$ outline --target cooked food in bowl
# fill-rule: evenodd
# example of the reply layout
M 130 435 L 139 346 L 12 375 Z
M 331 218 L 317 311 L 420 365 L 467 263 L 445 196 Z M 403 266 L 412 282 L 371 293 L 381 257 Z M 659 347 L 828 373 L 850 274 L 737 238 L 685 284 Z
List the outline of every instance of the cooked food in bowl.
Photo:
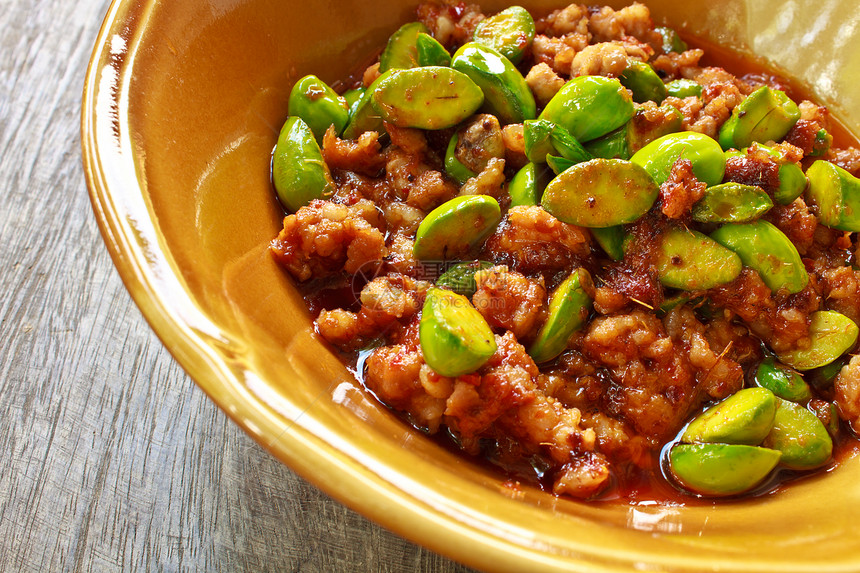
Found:
M 287 214 L 271 254 L 302 287 L 319 335 L 344 355 L 367 390 L 417 428 L 505 472 L 512 487 L 529 480 L 559 495 L 585 499 L 730 497 L 763 493 L 834 464 L 860 427 L 860 360 L 851 356 L 857 342 L 860 305 L 856 231 L 860 231 L 860 153 L 830 120 L 827 110 L 808 100 L 787 80 L 763 69 L 736 75 L 666 28 L 656 27 L 642 3 L 619 9 L 571 5 L 538 18 L 518 6 L 487 15 L 474 5 L 430 3 L 418 6 L 417 19 L 396 30 L 374 64 L 355 76 L 328 84 L 311 75 L 296 83 L 272 159 L 272 181 Z

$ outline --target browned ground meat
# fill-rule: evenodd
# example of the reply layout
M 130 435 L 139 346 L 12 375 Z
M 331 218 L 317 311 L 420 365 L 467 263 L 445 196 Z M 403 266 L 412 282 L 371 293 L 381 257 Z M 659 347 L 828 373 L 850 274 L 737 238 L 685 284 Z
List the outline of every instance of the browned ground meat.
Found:
M 628 298 L 608 285 L 603 285 L 595 289 L 594 302 L 593 302 L 595 311 L 601 314 L 606 315 L 616 313 L 627 307 L 629 302 Z
M 429 153 L 425 136 L 420 130 L 399 128 L 390 125 L 386 127 L 393 144 L 387 149 L 385 169 L 386 180 L 394 192 L 395 197 L 405 201 L 408 205 L 425 211 L 429 211 L 457 195 L 458 188 L 440 172 L 430 165 L 428 157 Z
M 704 51 L 700 49 L 693 49 L 678 53 L 672 52 L 657 56 L 651 64 L 655 70 L 663 74 L 667 79 L 690 78 L 698 73 L 700 69 L 699 62 L 704 55 Z
M 466 168 L 476 173 L 480 172 L 486 168 L 490 160 L 494 158 L 503 158 L 505 151 L 504 141 L 500 124 L 496 117 L 488 114 L 479 114 L 471 118 L 465 126 L 458 131 L 458 141 L 455 156 Z
M 315 277 L 324 277 L 344 271 L 354 273 L 363 268 L 376 268 L 381 264 L 386 252 L 383 232 L 384 222 L 380 213 L 372 202 L 363 199 L 351 206 L 341 205 L 329 201 L 315 200 L 295 214 L 287 216 L 284 221 L 284 227 L 272 244 L 272 251 L 277 260 L 300 282 Z
M 805 255 L 813 245 L 815 232 L 818 225 L 817 220 L 801 197 L 797 199 L 788 205 L 775 204 L 771 210 L 764 217 L 778 227 L 793 243 L 801 255 Z
M 825 304 L 828 309 L 837 311 L 845 315 L 856 323 L 860 323 L 860 272 L 848 266 L 841 266 L 822 270 L 819 275 L 820 283 Z
M 408 236 L 413 236 L 424 217 L 426 213 L 420 209 L 401 202 L 394 201 L 386 205 L 383 211 L 387 227 L 391 233 L 399 233 Z
M 460 195 L 487 195 L 500 200 L 506 188 L 505 165 L 505 159 L 492 158 L 482 171 L 475 176 L 467 180 L 460 189 Z
M 406 322 L 419 312 L 430 283 L 415 280 L 405 275 L 392 273 L 374 279 L 364 286 L 360 294 L 361 308 L 357 314 L 343 309 L 322 310 L 316 321 L 317 330 L 327 341 L 341 349 L 347 351 L 364 346 L 371 340 L 387 333 L 391 335 L 399 330 L 399 322 Z
M 559 221 L 540 207 L 529 207 L 521 206 L 510 209 L 494 235 L 486 242 L 484 251 L 486 258 L 508 266 L 525 274 L 542 273 L 553 273 L 569 267 L 579 258 L 587 256 L 590 252 L 590 234 L 578 227 Z
M 412 422 L 418 426 L 427 428 L 432 432 L 438 430 L 446 404 L 445 388 L 431 381 L 422 380 L 421 372 L 427 370 L 423 360 L 418 339 L 418 319 L 409 325 L 401 339 L 391 346 L 384 346 L 376 349 L 367 357 L 366 366 L 365 381 L 368 387 L 384 402 L 394 408 L 408 413 Z M 429 392 L 425 389 L 425 385 L 431 388 Z
M 472 299 L 474 305 L 491 326 L 511 331 L 517 339 L 522 340 L 528 337 L 539 322 L 544 313 L 546 291 L 541 280 L 532 280 L 515 271 L 509 271 L 506 266 L 496 266 L 475 273 L 477 290 Z
M 702 99 L 704 106 L 694 122 L 686 127 L 693 131 L 697 131 L 712 137 L 716 137 L 721 126 L 730 116 L 733 109 L 742 101 L 743 97 L 739 89 L 733 82 L 715 82 L 705 85 Z M 697 76 L 696 81 L 701 81 L 700 76 Z
M 664 106 L 658 106 L 654 101 L 648 101 L 640 104 L 636 104 L 634 115 L 631 119 L 637 131 L 641 133 L 667 133 L 672 130 L 672 127 L 677 120 L 677 115 L 670 107 Z M 633 153 L 639 149 L 632 149 Z
M 467 448 L 477 448 L 477 439 L 483 437 L 508 436 L 516 439 L 516 448 L 534 452 L 544 452 L 561 466 L 556 482 L 556 491 L 579 497 L 588 497 L 601 488 L 609 475 L 608 467 L 601 457 L 589 454 L 595 447 L 595 433 L 580 426 L 581 415 L 577 409 L 565 407 L 539 390 L 535 383 L 538 373 L 537 367 L 511 333 L 496 337 L 498 351 L 477 373 L 452 379 L 438 375 L 424 365 L 418 340 L 417 324 L 414 320 L 397 344 L 375 349 L 367 359 L 366 384 L 384 401 L 393 407 L 406 411 L 417 425 L 436 431 L 442 422 L 456 432 Z
M 388 244 L 388 255 L 385 260 L 385 270 L 392 271 L 415 277 L 420 276 L 423 270 L 422 264 L 414 257 L 413 250 L 414 240 L 402 234 L 398 233 L 392 236 Z
M 654 30 L 654 25 L 651 19 L 649 10 L 644 4 L 634 3 L 617 11 L 609 7 L 603 7 L 592 15 L 589 22 L 589 28 L 596 41 L 605 41 L 622 39 L 627 36 L 631 36 L 643 42 L 657 46 L 662 43 L 662 38 Z
M 528 163 L 528 159 L 525 154 L 524 129 L 523 124 L 508 124 L 502 130 L 503 139 L 505 147 L 505 163 L 512 168 L 519 169 Z
M 348 170 L 370 176 L 376 176 L 385 165 L 385 161 L 381 151 L 381 145 L 378 140 L 378 134 L 374 132 L 363 132 L 357 140 L 343 140 L 338 138 L 332 124 L 324 135 L 322 150 L 324 159 L 330 168 Z
M 541 62 L 531 68 L 525 78 L 528 85 L 535 97 L 537 104 L 544 107 L 563 86 L 565 82 L 550 66 L 545 63 Z
M 552 37 L 540 34 L 533 39 L 532 50 L 533 56 L 536 63 L 543 63 L 549 66 L 553 71 L 562 76 L 570 75 L 572 62 L 577 52 L 588 46 L 588 37 L 580 34 L 572 34 L 562 37 Z
M 788 295 L 781 292 L 773 295 L 758 273 L 746 267 L 735 281 L 711 290 L 709 296 L 715 305 L 734 312 L 755 334 L 768 343 L 771 349 L 778 353 L 797 348 L 805 348 L 809 346 L 809 315 L 820 307 L 820 298 L 815 289 L 817 285 L 813 278 L 803 291 L 794 295 Z
M 590 35 L 588 30 L 589 20 L 588 10 L 584 5 L 576 4 L 571 4 L 563 8 L 552 12 L 546 17 L 536 22 L 537 28 L 547 35 L 556 37 L 565 36 L 572 34 L 578 34 L 586 37 L 586 44 L 590 39 Z
M 692 206 L 704 196 L 707 185 L 699 181 L 692 172 L 692 163 L 686 159 L 679 159 L 673 165 L 669 177 L 660 187 L 661 212 L 670 219 L 680 219 L 689 216 Z
M 786 141 L 800 148 L 804 155 L 810 155 L 815 149 L 815 144 L 818 133 L 822 130 L 828 130 L 830 126 L 829 113 L 826 108 L 818 106 L 811 102 L 807 101 L 802 101 L 799 105 L 801 116 L 800 120 L 794 125 L 785 138 Z
M 499 431 L 518 440 L 519 447 L 545 453 L 562 467 L 555 479 L 554 491 L 578 497 L 589 497 L 601 489 L 610 475 L 605 459 L 590 454 L 596 445 L 594 431 L 580 427 L 581 415 L 578 409 L 565 407 L 539 390 L 535 383 L 538 373 L 538 368 L 510 332 L 497 337 L 498 351 L 480 371 L 479 382 L 457 381 L 445 414 L 451 418 L 449 424 L 467 437 Z
M 747 149 L 745 154 L 727 158 L 724 180 L 749 185 L 760 186 L 772 196 L 779 186 L 779 164 L 764 151 L 754 144 Z
M 674 345 L 666 335 L 658 319 L 640 310 L 630 314 L 595 318 L 589 325 L 582 342 L 582 352 L 588 358 L 608 369 L 613 376 L 605 391 L 606 407 L 612 415 L 622 417 L 631 423 L 639 435 L 656 441 L 669 435 L 681 422 L 691 404 L 692 377 L 674 352 Z
M 479 7 L 472 4 L 467 5 L 455 0 L 447 0 L 440 2 L 428 2 L 419 5 L 417 12 L 418 20 L 426 25 L 435 39 L 447 47 L 462 44 L 470 39 L 475 27 L 484 17 Z
M 848 422 L 856 433 L 860 434 L 860 354 L 851 358 L 838 374 L 834 383 L 835 399 L 840 417 Z
M 651 308 L 655 308 L 662 302 L 664 295 L 662 287 L 657 276 L 655 259 L 662 235 L 670 225 L 667 219 L 658 217 L 653 211 L 630 226 L 628 230 L 631 238 L 624 251 L 624 257 L 620 262 L 606 266 L 603 280 L 612 290 L 637 303 L 647 305 Z
M 611 77 L 619 77 L 628 66 L 627 52 L 622 45 L 611 42 L 590 45 L 577 53 L 571 63 L 570 76 L 597 75 Z
M 843 168 L 855 176 L 860 176 L 860 149 L 852 147 L 843 149 L 831 149 L 827 154 L 826 159 Z

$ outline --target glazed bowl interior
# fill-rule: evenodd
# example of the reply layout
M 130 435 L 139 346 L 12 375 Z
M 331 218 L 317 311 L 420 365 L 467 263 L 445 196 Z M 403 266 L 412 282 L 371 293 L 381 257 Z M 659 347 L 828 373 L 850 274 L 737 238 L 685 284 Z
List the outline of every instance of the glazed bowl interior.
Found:
M 269 156 L 286 113 L 287 96 L 295 80 L 311 72 L 330 83 L 366 66 L 397 25 L 414 18 L 415 2 L 384 0 L 370 4 L 361 0 L 306 2 L 291 0 L 148 0 L 114 2 L 99 39 L 88 74 L 83 113 L 84 159 L 94 207 L 107 244 L 127 287 L 157 333 L 182 365 L 222 409 L 273 454 L 329 494 L 399 534 L 470 565 L 491 570 L 536 571 L 562 567 L 574 570 L 763 571 L 849 571 L 860 567 L 860 537 L 854 533 L 854 508 L 860 507 L 860 460 L 851 457 L 829 474 L 808 479 L 776 494 L 740 502 L 695 506 L 611 503 L 591 504 L 556 498 L 527 485 L 513 491 L 498 475 L 451 452 L 406 425 L 363 390 L 340 360 L 314 336 L 311 318 L 294 284 L 266 251 L 284 216 L 269 183 Z M 710 0 L 648 2 L 655 20 L 710 41 L 760 55 L 803 82 L 851 131 L 860 132 L 860 54 L 860 27 L 852 7 L 839 1 Z M 521 4 L 544 14 L 562 3 L 540 0 Z M 507 4 L 494 0 L 481 5 L 489 13 Z

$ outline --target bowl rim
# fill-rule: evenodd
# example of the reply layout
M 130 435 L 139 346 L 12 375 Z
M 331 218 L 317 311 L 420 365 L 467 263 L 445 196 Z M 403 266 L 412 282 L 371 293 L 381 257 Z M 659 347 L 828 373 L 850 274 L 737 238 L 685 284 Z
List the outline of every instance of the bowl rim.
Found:
M 204 316 L 186 317 L 176 312 L 174 295 L 182 295 L 170 281 L 171 263 L 159 245 L 156 229 L 134 227 L 130 218 L 146 227 L 139 215 L 149 213 L 130 142 L 130 128 L 123 104 L 136 49 L 143 36 L 144 25 L 159 1 L 112 0 L 100 29 L 87 69 L 81 108 L 81 143 L 84 172 L 93 211 L 108 252 L 130 295 L 157 336 L 180 365 L 215 404 L 260 445 L 303 478 L 328 495 L 398 535 L 475 568 L 503 571 L 548 571 L 561 569 L 582 572 L 628 571 L 633 568 L 660 566 L 669 571 L 701 571 L 704 563 L 689 556 L 675 556 L 659 563 L 641 560 L 646 553 L 605 551 L 583 546 L 557 546 L 515 535 L 514 529 L 476 517 L 455 514 L 456 507 L 445 507 L 441 497 L 429 501 L 392 485 L 395 480 L 384 474 L 384 460 L 376 466 L 356 455 L 352 457 L 299 424 L 291 427 L 288 440 L 269 440 L 273 429 L 283 430 L 284 416 L 245 388 L 250 372 L 240 371 L 204 342 L 207 334 L 217 335 L 217 327 Z M 728 562 L 710 564 L 733 571 L 768 571 L 766 564 Z M 365 495 L 370 489 L 379 495 Z

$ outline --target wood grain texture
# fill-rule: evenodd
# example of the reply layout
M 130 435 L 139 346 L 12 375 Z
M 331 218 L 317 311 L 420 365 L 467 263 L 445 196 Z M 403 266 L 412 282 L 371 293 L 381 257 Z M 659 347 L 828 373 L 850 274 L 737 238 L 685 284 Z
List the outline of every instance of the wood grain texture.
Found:
M 468 569 L 398 538 L 330 499 L 292 473 L 249 439 L 193 384 L 153 334 L 125 290 L 102 243 L 86 193 L 80 158 L 80 103 L 86 65 L 108 2 L 104 0 L 0 0 L 0 265 L 0 499 L 0 571 L 102 571 L 106 570 L 360 572 L 460 572 Z

